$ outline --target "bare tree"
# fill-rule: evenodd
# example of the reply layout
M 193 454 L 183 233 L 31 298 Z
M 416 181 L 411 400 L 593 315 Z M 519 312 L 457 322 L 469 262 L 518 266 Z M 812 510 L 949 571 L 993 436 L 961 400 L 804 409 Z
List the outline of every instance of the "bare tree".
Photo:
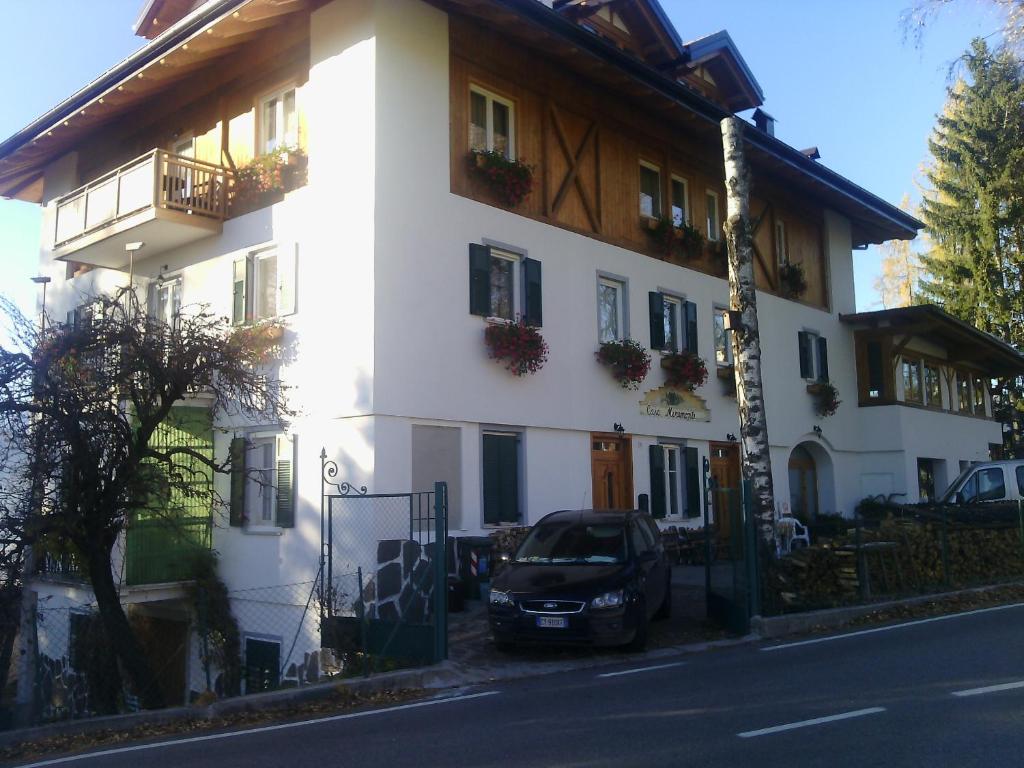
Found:
M 742 325 L 733 332 L 736 392 L 740 418 L 740 432 L 744 456 L 744 476 L 751 484 L 755 513 L 760 520 L 761 536 L 766 540 L 771 539 L 774 519 L 774 493 L 761 370 L 761 354 L 753 257 L 753 242 L 749 211 L 750 175 L 743 149 L 743 121 L 733 116 L 721 121 L 727 198 L 727 219 L 724 226 L 728 246 L 730 309 L 740 315 Z
M 196 479 L 230 471 L 227 461 L 187 446 L 166 446 L 153 440 L 176 406 L 193 399 L 208 405 L 212 417 L 235 417 L 282 421 L 292 415 L 280 383 L 268 378 L 265 365 L 282 353 L 280 327 L 261 325 L 239 328 L 201 309 L 183 314 L 169 325 L 142 312 L 132 290 L 115 297 L 94 297 L 82 322 L 39 330 L 6 301 L 2 307 L 14 328 L 11 348 L 0 347 L 0 475 L 5 478 L 0 503 L 11 546 L 72 554 L 91 585 L 102 621 L 125 678 L 145 709 L 165 704 L 152 667 L 135 635 L 120 602 L 111 557 L 119 538 L 139 515 L 163 516 L 172 527 L 176 512 L 168 507 L 168 498 L 200 498 L 213 509 L 220 502 L 210 484 Z
M 916 46 L 921 46 L 926 29 L 945 11 L 959 5 L 966 5 L 965 0 L 916 0 L 914 4 L 904 10 L 900 16 L 900 22 L 905 38 L 913 41 Z M 1007 48 L 1019 51 L 1024 43 L 1024 0 L 975 0 L 975 5 L 987 6 L 998 14 L 1000 27 L 996 30 Z

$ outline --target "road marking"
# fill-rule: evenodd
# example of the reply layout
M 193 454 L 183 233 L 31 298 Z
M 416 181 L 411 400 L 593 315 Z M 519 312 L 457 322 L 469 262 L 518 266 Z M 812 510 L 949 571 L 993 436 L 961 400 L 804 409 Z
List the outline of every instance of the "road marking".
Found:
M 598 678 L 608 678 L 657 670 L 682 666 L 687 662 L 677 662 L 658 665 L 613 672 L 605 673 L 597 675 Z
M 499 691 L 483 692 L 411 703 L 393 707 L 331 716 L 309 720 L 260 727 L 239 731 L 207 735 L 111 749 L 41 761 L 21 766 L 19 768 L 36 768 L 87 760 L 95 758 L 186 744 L 241 737 L 256 734 L 377 715 L 430 706 L 452 703 L 496 695 Z
M 1015 682 L 995 685 L 952 692 L 952 696 L 963 697 L 967 697 L 997 692 L 1024 688 L 1024 681 Z
M 1017 608 L 1024 607 L 1024 602 L 1007 605 L 997 606 L 906 622 L 847 633 L 777 645 L 761 647 L 760 651 L 773 651 L 827 642 L 899 629 L 907 627 L 942 621 L 980 614 Z
M 823 717 L 817 718 L 745 732 L 738 733 L 739 738 L 749 738 L 781 732 L 837 721 L 849 719 L 880 713 L 886 711 L 884 707 L 874 707 Z

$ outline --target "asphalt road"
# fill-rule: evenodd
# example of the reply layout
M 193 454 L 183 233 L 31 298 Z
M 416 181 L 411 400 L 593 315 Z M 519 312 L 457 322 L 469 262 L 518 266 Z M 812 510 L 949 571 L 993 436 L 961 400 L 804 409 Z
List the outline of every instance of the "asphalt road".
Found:
M 435 766 L 771 766 L 1024 766 L 1024 605 L 796 643 L 758 645 L 547 676 L 464 691 L 448 698 L 324 719 L 125 747 L 32 764 L 123 768 L 178 766 L 222 768 L 228 766 L 306 768 L 329 766 L 416 768 Z

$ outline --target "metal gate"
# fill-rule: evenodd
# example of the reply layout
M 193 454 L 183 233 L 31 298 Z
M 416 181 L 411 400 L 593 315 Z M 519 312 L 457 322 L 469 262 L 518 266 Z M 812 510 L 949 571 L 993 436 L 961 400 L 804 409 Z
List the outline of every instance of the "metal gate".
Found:
M 749 483 L 744 481 L 739 488 L 716 487 L 712 481 L 706 485 L 704 516 L 707 614 L 709 618 L 717 622 L 732 632 L 745 635 L 750 631 L 750 617 L 757 612 L 758 585 L 756 573 L 756 525 L 753 517 Z
M 343 655 L 350 662 L 362 663 L 364 673 L 371 671 L 378 662 L 428 664 L 447 659 L 447 581 L 449 554 L 447 523 L 448 495 L 446 482 L 435 483 L 433 489 L 419 492 L 373 494 L 339 479 L 337 463 L 328 460 L 326 450 L 321 451 L 321 556 L 318 595 L 320 606 L 322 645 Z

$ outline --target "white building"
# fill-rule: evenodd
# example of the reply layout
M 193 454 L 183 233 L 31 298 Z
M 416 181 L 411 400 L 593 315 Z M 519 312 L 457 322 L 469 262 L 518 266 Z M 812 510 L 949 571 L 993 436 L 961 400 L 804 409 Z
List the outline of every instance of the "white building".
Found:
M 294 506 L 277 510 L 277 498 L 250 490 L 243 521 L 216 509 L 212 541 L 232 591 L 305 583 L 317 573 L 320 539 L 320 448 L 339 464 L 341 478 L 376 492 L 427 490 L 436 479 L 449 482 L 451 534 L 478 534 L 508 524 L 527 524 L 558 508 L 633 506 L 644 493 L 667 523 L 701 525 L 708 477 L 724 488 L 739 483 L 738 419 L 721 319 L 729 291 L 717 259 L 725 197 L 718 122 L 724 115 L 761 106 L 762 90 L 725 31 L 684 43 L 655 0 L 207 0 L 149 0 L 137 23 L 146 46 L 0 145 L 0 194 L 44 206 L 40 271 L 52 277 L 46 311 L 61 319 L 89 294 L 126 284 L 128 242 L 145 242 L 131 266 L 155 313 L 204 304 L 239 321 L 281 316 L 297 354 L 281 371 L 302 414 L 284 435 L 277 425 L 218 424 L 207 433 L 217 455 L 227 455 L 232 438 L 247 438 L 249 468 L 291 459 Z M 1015 351 L 932 308 L 856 313 L 852 260 L 864 245 L 914 237 L 921 223 L 773 137 L 772 119 L 760 110 L 746 137 L 752 169 L 764 383 L 776 496 L 799 515 L 850 514 L 865 495 L 903 493 L 910 502 L 941 490 L 965 463 L 984 459 L 1001 439 L 985 381 L 1024 369 Z M 516 378 L 486 354 L 484 328 L 521 314 L 538 323 L 551 352 L 539 373 Z M 503 205 L 472 166 L 470 150 L 491 150 L 533 166 L 533 192 L 518 206 Z M 636 339 L 655 359 L 638 392 L 623 388 L 594 357 L 601 341 Z M 243 195 L 239 172 L 251 159 L 287 147 L 295 177 L 281 195 Z M 693 396 L 665 387 L 662 353 L 695 347 L 712 374 Z M 708 240 L 695 254 L 670 253 L 650 235 L 658 217 L 691 224 Z M 129 583 L 125 597 L 179 622 L 180 584 Z M 821 418 L 809 390 L 825 379 L 837 386 L 842 402 L 834 416 Z M 806 290 L 787 298 L 779 268 L 801 264 Z M 249 639 L 286 646 L 289 639 L 243 625 Z M 216 479 L 225 498 L 231 481 Z

